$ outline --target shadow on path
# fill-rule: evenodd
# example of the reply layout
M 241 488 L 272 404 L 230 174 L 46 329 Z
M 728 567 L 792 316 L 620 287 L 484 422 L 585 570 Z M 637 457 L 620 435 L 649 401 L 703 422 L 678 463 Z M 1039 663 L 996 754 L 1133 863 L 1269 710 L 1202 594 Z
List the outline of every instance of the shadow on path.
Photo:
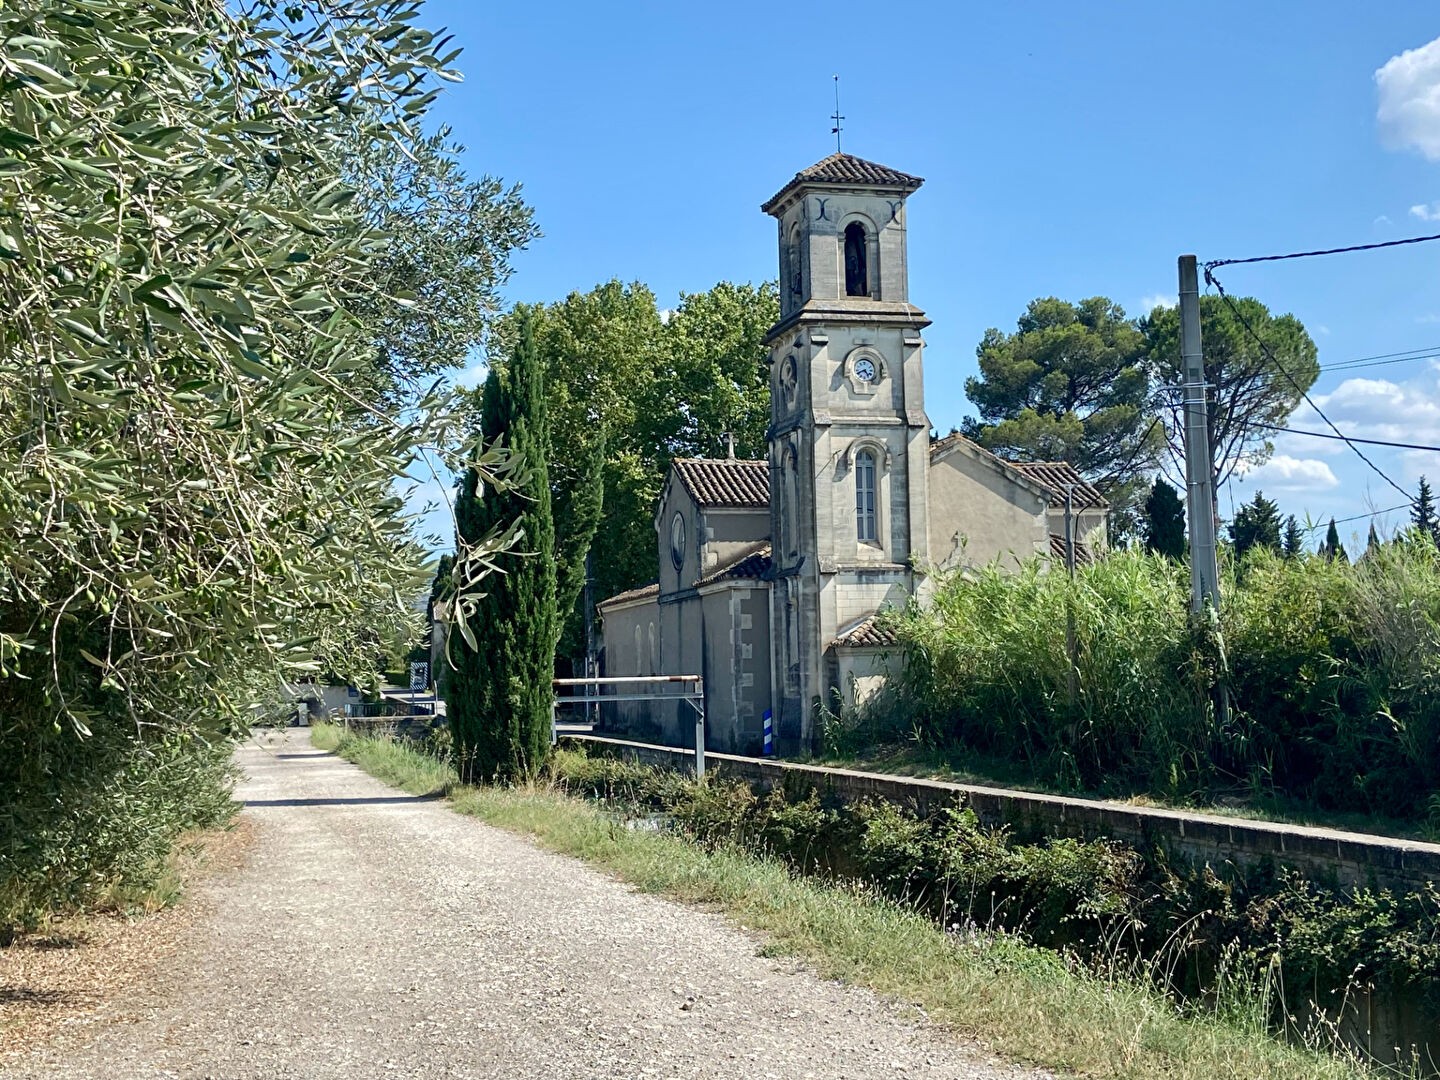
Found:
M 243 799 L 241 804 L 246 807 L 292 807 L 338 805 L 370 805 L 427 803 L 441 800 L 444 796 L 438 792 L 425 795 L 413 796 L 342 798 Z

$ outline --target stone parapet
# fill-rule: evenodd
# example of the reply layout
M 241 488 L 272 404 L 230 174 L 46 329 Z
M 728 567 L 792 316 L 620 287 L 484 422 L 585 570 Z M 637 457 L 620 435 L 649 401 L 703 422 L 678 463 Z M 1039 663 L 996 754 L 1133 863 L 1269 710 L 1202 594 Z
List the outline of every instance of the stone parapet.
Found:
M 1144 851 L 1157 849 L 1211 866 L 1222 874 L 1227 866 L 1243 871 L 1268 865 L 1295 870 L 1316 881 L 1348 887 L 1380 887 L 1408 891 L 1440 880 L 1440 845 L 1339 830 L 956 783 L 707 752 L 706 772 L 800 795 L 812 791 L 848 802 L 868 798 L 886 800 L 924 815 L 956 805 L 969 806 L 986 826 L 1007 828 L 1020 839 L 1047 836 L 1118 840 Z M 694 751 L 577 734 L 568 738 L 592 751 L 683 771 L 693 769 Z

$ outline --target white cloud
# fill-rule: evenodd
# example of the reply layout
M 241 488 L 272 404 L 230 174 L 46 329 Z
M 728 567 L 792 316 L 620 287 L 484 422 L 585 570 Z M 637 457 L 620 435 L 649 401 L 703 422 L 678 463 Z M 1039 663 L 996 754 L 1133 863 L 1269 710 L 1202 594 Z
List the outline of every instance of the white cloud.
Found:
M 465 369 L 455 377 L 455 384 L 459 387 L 471 389 L 480 387 L 488 376 L 489 370 L 487 363 L 481 362 Z
M 1327 394 L 1312 394 L 1312 398 L 1341 432 L 1349 437 L 1440 446 L 1440 382 L 1435 365 L 1431 364 L 1406 383 L 1358 377 L 1345 380 Z M 1341 439 L 1318 439 L 1299 434 L 1276 433 L 1273 441 L 1278 457 L 1341 459 L 1353 452 Z M 1332 429 L 1304 402 L 1290 417 L 1289 427 L 1298 431 L 1330 433 Z M 1388 452 L 1384 447 L 1360 447 L 1385 469 Z M 1425 451 L 1425 466 L 1408 471 L 1440 472 L 1433 460 L 1437 456 Z
M 1392 224 L 1391 219 L 1386 215 L 1383 214 L 1378 216 L 1373 220 L 1372 224 L 1376 226 L 1388 226 Z
M 1427 44 L 1392 57 L 1374 73 L 1378 95 L 1377 118 L 1382 144 L 1391 149 L 1416 149 L 1429 160 L 1440 160 L 1440 37 Z
M 1431 313 L 1415 317 L 1415 322 L 1419 324 L 1431 324 L 1440 323 L 1440 314 L 1435 314 Z
M 1440 220 L 1440 203 L 1433 202 L 1428 204 L 1419 204 L 1410 207 L 1409 214 L 1423 221 L 1433 221 Z
M 1329 336 L 1331 333 L 1331 329 L 1326 325 L 1322 324 L 1318 324 L 1315 328 L 1320 335 Z
M 1141 311 L 1148 315 L 1156 308 L 1175 308 L 1178 303 L 1178 297 L 1173 294 L 1159 293 L 1143 297 L 1140 302 Z
M 1313 458 L 1299 458 L 1277 452 L 1267 463 L 1245 470 L 1242 479 L 1247 484 L 1254 484 L 1257 488 L 1284 491 L 1305 491 L 1328 490 L 1339 486 L 1339 481 L 1327 462 Z

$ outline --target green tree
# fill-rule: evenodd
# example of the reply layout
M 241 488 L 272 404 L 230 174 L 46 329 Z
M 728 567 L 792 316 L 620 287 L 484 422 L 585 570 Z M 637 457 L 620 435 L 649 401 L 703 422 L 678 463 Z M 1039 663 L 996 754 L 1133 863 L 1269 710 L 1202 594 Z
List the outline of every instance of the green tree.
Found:
M 1206 378 L 1212 387 L 1208 417 L 1208 432 L 1217 491 L 1239 468 L 1262 464 L 1273 452 L 1273 428 L 1283 427 L 1319 375 L 1318 350 L 1302 323 L 1293 315 L 1272 316 L 1264 304 L 1251 297 L 1234 299 L 1235 310 L 1220 296 L 1200 297 L 1202 343 Z M 1138 324 L 1145 338 L 1146 364 L 1156 385 L 1176 387 L 1185 377 L 1180 352 L 1178 309 L 1158 308 Z M 1166 432 L 1173 461 L 1183 472 L 1184 452 L 1184 406 L 1179 393 L 1170 395 L 1166 409 Z M 1255 330 L 1255 337 L 1245 328 L 1245 323 Z
M 346 178 L 356 189 L 358 226 L 387 240 L 369 261 L 373 287 L 356 311 L 376 343 L 375 393 L 391 410 L 412 404 L 434 380 L 479 347 L 500 310 L 500 290 L 511 275 L 510 255 L 538 236 L 531 209 L 522 201 L 519 185 L 508 186 L 490 175 L 471 180 L 457 162 L 464 148 L 450 142 L 448 129 L 417 139 L 402 150 L 394 142 L 359 138 L 346 145 L 343 167 Z
M 533 777 L 548 757 L 555 649 L 557 640 L 555 538 L 548 467 L 550 444 L 542 362 L 535 347 L 533 319 L 522 320 L 514 354 L 504 370 L 492 370 L 484 387 L 481 411 L 482 436 L 487 443 L 503 440 L 525 471 L 524 481 L 504 490 L 483 490 L 473 469 L 464 475 L 456 504 L 457 543 L 464 547 L 518 521 L 519 547 L 498 557 L 499 574 L 466 613 L 459 642 L 452 647 L 454 665 L 445 681 L 447 713 L 456 744 L 462 779 L 511 782 Z
M 1422 475 L 1419 479 L 1416 499 L 1412 502 L 1411 513 L 1412 528 L 1440 544 L 1440 518 L 1437 518 L 1432 491 L 1426 477 Z
M 578 657 L 584 651 L 581 599 L 586 554 L 594 544 L 605 556 L 592 562 L 595 596 L 600 599 L 656 578 L 658 553 L 652 515 L 670 462 L 676 456 L 710 456 L 722 452 L 724 433 L 733 433 L 740 456 L 763 457 L 769 410 L 766 332 L 779 316 L 774 286 L 722 283 L 705 292 L 684 295 L 664 320 L 652 292 L 645 285 L 611 282 L 553 304 L 522 307 L 500 324 L 497 342 L 512 341 L 522 317 L 536 321 L 535 338 L 545 366 L 554 450 L 551 484 L 557 522 L 558 603 L 564 619 L 561 656 Z
M 1144 496 L 1144 478 L 1154 470 L 1164 446 L 1164 433 L 1149 413 L 1150 381 L 1145 365 L 1145 340 L 1120 306 L 1101 296 L 1072 303 L 1050 297 L 1032 300 L 1013 334 L 989 328 L 976 351 L 981 375 L 966 380 L 966 392 L 980 415 L 962 423 L 963 434 L 1008 460 L 1065 460 L 1108 492 L 1112 506 L 1123 515 Z
M 52 905 L 83 902 L 95 889 L 161 865 L 170 839 L 222 805 L 228 736 L 244 727 L 281 681 L 329 668 L 345 678 L 373 679 L 374 641 L 419 633 L 410 598 L 424 590 L 423 559 L 394 488 L 418 446 L 444 440 L 451 412 L 441 395 L 416 395 L 403 416 L 375 406 L 376 331 L 363 315 L 382 299 L 386 283 L 371 271 L 388 237 L 362 214 L 346 165 L 357 142 L 384 144 L 409 154 L 439 76 L 449 74 L 413 0 L 291 0 L 285 3 L 167 5 L 39 0 L 0 8 L 5 165 L 0 180 L 0 508 L 0 787 L 7 805 L 0 817 L 0 930 Z M 472 550 L 471 581 L 497 546 L 494 537 Z M 483 483 L 503 459 L 491 451 L 474 462 Z
M 1274 501 L 1265 498 L 1262 492 L 1257 491 L 1252 501 L 1240 507 L 1230 527 L 1231 539 L 1238 557 L 1255 548 L 1265 548 L 1278 553 L 1282 548 L 1282 525 L 1278 507 Z
M 1163 478 L 1156 477 L 1144 507 L 1144 533 L 1146 549 L 1176 560 L 1184 558 L 1187 546 L 1185 512 L 1183 504 L 1175 488 L 1168 484 Z
M 1286 558 L 1297 558 L 1304 552 L 1302 532 L 1294 515 L 1290 515 L 1286 517 L 1282 542 L 1282 552 Z
M 1325 538 L 1320 548 L 1319 553 L 1322 557 L 1330 561 L 1337 560 L 1348 563 L 1348 556 L 1340 539 L 1335 519 L 1331 517 Z

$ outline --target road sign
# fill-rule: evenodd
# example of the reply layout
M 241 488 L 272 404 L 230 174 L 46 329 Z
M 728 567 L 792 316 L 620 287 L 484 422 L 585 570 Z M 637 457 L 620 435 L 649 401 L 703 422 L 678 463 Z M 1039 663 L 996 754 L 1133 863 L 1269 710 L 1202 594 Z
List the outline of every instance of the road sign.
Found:
M 410 688 L 413 692 L 428 689 L 429 677 L 429 663 L 423 662 L 411 662 L 410 667 Z

